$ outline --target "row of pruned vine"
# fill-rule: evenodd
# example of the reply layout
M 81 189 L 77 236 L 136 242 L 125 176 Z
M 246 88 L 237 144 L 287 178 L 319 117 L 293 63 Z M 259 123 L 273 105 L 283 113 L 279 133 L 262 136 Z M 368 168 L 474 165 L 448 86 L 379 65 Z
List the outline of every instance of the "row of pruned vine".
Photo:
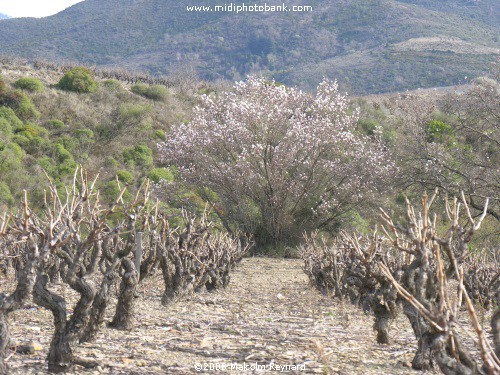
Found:
M 495 374 L 500 372 L 500 310 L 499 306 L 500 280 L 500 269 L 494 259 L 480 260 L 471 253 L 468 245 L 479 228 L 487 212 L 487 200 L 483 212 L 474 217 L 463 194 L 461 200 L 444 198 L 444 218 L 433 212 L 433 205 L 438 195 L 437 191 L 432 197 L 423 195 L 420 212 L 406 199 L 406 216 L 403 223 L 396 222 L 383 209 L 380 216 L 382 224 L 371 236 L 362 236 L 343 233 L 332 243 L 317 235 L 307 237 L 302 249 L 302 255 L 305 262 L 304 270 L 312 283 L 320 290 L 339 298 L 349 298 L 351 302 L 373 313 L 375 320 L 374 326 L 378 343 L 390 343 L 390 326 L 401 311 L 410 322 L 418 344 L 412 365 L 416 369 L 428 370 L 436 364 L 444 374 Z M 492 309 L 491 321 L 493 344 L 489 343 L 477 313 L 478 306 L 483 310 Z M 464 345 L 466 332 L 470 335 L 471 327 L 475 333 L 476 348 L 481 354 L 481 358 L 476 357 L 470 347 Z
M 159 203 L 150 203 L 150 189 L 147 180 L 138 190 L 134 198 L 127 200 L 123 198 L 127 187 L 123 187 L 113 205 L 103 206 L 96 187 L 97 177 L 90 181 L 85 172 L 76 170 L 72 185 L 61 191 L 50 181 L 43 208 L 39 213 L 32 210 L 26 192 L 22 209 L 2 214 L 0 218 L 0 251 L 8 285 L 13 287 L 0 294 L 0 373 L 7 373 L 6 357 L 9 350 L 9 314 L 25 305 L 31 298 L 35 304 L 51 311 L 54 319 L 54 331 L 48 355 L 48 369 L 52 372 L 66 372 L 76 364 L 88 367 L 98 366 L 95 362 L 75 356 L 74 350 L 79 343 L 94 340 L 104 323 L 106 308 L 110 305 L 112 287 L 119 281 L 118 299 L 114 316 L 109 326 L 129 331 L 133 326 L 138 284 L 146 278 L 161 270 L 165 284 L 165 290 L 162 301 L 164 305 L 203 288 L 211 291 L 228 285 L 230 271 L 242 258 L 251 244 L 243 235 L 235 239 L 219 229 L 206 212 L 199 218 L 183 213 L 180 227 L 171 227 L 167 215 L 159 211 Z M 65 294 L 56 292 L 58 282 L 77 292 L 77 301 L 69 315 L 67 307 L 70 302 Z

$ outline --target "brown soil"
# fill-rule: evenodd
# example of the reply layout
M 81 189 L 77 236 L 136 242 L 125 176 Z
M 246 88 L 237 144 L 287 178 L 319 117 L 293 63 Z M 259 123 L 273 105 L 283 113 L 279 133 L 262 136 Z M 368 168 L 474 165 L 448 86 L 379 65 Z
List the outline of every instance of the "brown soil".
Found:
M 136 328 L 131 332 L 118 331 L 106 327 L 101 330 L 96 343 L 80 345 L 76 355 L 98 361 L 102 365 L 93 370 L 76 367 L 73 373 L 148 374 L 196 374 L 196 363 L 205 368 L 201 373 L 280 373 L 278 366 L 288 365 L 303 366 L 290 369 L 287 373 L 364 374 L 423 374 L 408 367 L 416 345 L 409 326 L 403 318 L 393 333 L 394 345 L 380 345 L 375 342 L 371 317 L 347 302 L 343 303 L 321 295 L 309 286 L 307 278 L 301 269 L 302 261 L 262 258 L 244 259 L 233 274 L 230 286 L 225 290 L 214 293 L 202 292 L 167 308 L 161 306 L 160 300 L 163 287 L 159 276 L 145 281 L 140 287 L 140 296 L 137 301 Z M 45 360 L 52 332 L 51 313 L 32 304 L 12 315 L 12 334 L 15 341 L 23 345 L 33 340 L 41 344 L 41 349 L 30 355 L 13 354 L 8 361 L 13 374 L 47 374 Z M 108 321 L 113 316 L 112 306 L 108 312 Z

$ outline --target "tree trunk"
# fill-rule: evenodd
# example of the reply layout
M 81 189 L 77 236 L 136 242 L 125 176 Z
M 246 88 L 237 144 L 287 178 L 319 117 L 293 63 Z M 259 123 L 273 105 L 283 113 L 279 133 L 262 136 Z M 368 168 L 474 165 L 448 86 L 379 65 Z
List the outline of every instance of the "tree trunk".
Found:
M 9 343 L 10 337 L 10 331 L 8 321 L 8 314 L 4 309 L 0 309 L 0 374 L 8 374 L 8 367 L 5 361 L 6 354 Z M 2 300 L 4 297 L 2 294 Z
M 422 254 L 415 258 L 403 275 L 402 280 L 403 286 L 421 303 L 425 306 L 429 307 L 433 305 L 430 301 L 434 300 L 439 288 L 433 282 L 433 273 L 430 269 L 429 260 L 431 256 L 428 249 Z M 415 307 L 408 302 L 404 300 L 404 312 L 410 322 L 416 338 L 418 339 L 418 344 L 417 351 L 412 362 L 412 368 L 419 370 L 428 370 L 434 367 L 433 358 L 433 341 L 437 334 L 433 330 L 430 324 L 420 314 Z
M 377 334 L 376 340 L 380 344 L 390 344 L 389 330 L 393 319 L 389 311 L 384 306 L 380 306 L 374 311 L 375 319 L 374 325 L 373 327 Z
M 124 273 L 120 287 L 120 292 L 116 308 L 115 314 L 110 326 L 117 329 L 126 330 L 131 330 L 133 326 L 135 299 L 136 288 L 138 283 L 138 276 L 133 262 L 127 258 L 121 259 L 124 269 Z
M 115 273 L 108 271 L 102 280 L 100 289 L 94 300 L 91 311 L 90 318 L 79 342 L 91 342 L 95 341 L 97 334 L 105 319 L 105 311 L 110 299 L 110 289 L 116 277 Z
M 181 275 L 176 271 L 173 277 L 171 278 L 172 282 L 170 283 L 165 282 L 166 286 L 161 302 L 163 306 L 167 306 L 171 303 L 176 301 L 183 296 L 187 295 L 194 290 L 194 278 L 192 275 L 184 276 Z
M 418 370 L 426 371 L 431 369 L 434 367 L 433 358 L 432 346 L 430 344 L 427 333 L 420 338 L 418 342 L 418 347 L 414 357 L 412 361 L 412 368 Z
M 471 356 L 463 347 L 459 340 L 455 340 L 453 344 L 455 353 L 453 353 L 450 336 L 446 337 L 442 334 L 435 336 L 433 348 L 436 361 L 441 371 L 446 375 L 473 375 L 482 374 L 475 360 Z
M 87 342 L 94 342 L 97 336 L 97 334 L 105 319 L 105 311 L 108 304 L 110 298 L 109 293 L 109 287 L 108 283 L 103 282 L 102 286 L 93 303 L 89 321 L 80 339 L 80 343 Z
M 496 312 L 493 315 L 491 321 L 492 331 L 494 344 L 495 346 L 495 352 L 497 357 L 500 358 L 500 308 L 497 308 Z
M 61 279 L 60 274 L 60 270 L 61 270 L 60 266 L 60 262 L 59 258 L 55 258 L 57 259 L 54 259 L 54 264 L 50 268 L 48 272 L 50 280 L 51 283 L 56 284 L 60 284 Z
M 163 294 L 161 302 L 163 306 L 168 306 L 172 302 L 176 300 L 179 296 L 179 290 L 181 289 L 182 277 L 183 270 L 182 263 L 178 255 L 175 255 L 176 262 L 169 262 L 172 260 L 169 254 L 164 254 L 161 259 L 160 265 L 161 267 L 165 286 L 165 290 Z
M 64 299 L 58 295 L 49 291 L 47 287 L 49 280 L 48 274 L 39 274 L 36 280 L 33 297 L 35 303 L 43 307 L 48 309 L 52 312 L 54 319 L 54 333 L 51 341 L 48 358 L 48 369 L 50 372 L 59 373 L 70 370 L 72 365 L 74 356 L 71 347 L 66 339 L 66 328 L 67 324 L 66 315 L 66 305 Z
M 36 281 L 33 296 L 34 302 L 43 307 L 48 309 L 52 312 L 54 319 L 54 332 L 49 351 L 48 360 L 48 368 L 50 372 L 59 373 L 69 371 L 75 363 L 75 358 L 73 352 L 73 348 L 79 340 L 88 321 L 90 311 L 95 294 L 95 290 L 90 282 L 85 281 L 83 278 L 77 278 L 73 272 L 69 272 L 65 281 L 75 290 L 80 293 L 80 298 L 75 307 L 70 320 L 67 320 L 65 299 L 60 296 L 47 290 L 47 285 L 49 281 L 49 276 L 45 274 L 39 274 Z
M 8 320 L 8 315 L 12 312 L 21 308 L 32 292 L 35 281 L 36 268 L 39 260 L 38 248 L 36 243 L 29 241 L 28 248 L 27 258 L 24 264 L 18 263 L 19 267 L 16 271 L 17 281 L 17 285 L 15 290 L 11 295 L 0 294 L 0 374 L 6 374 L 9 368 L 5 362 L 6 353 L 10 340 L 10 332 Z
M 208 270 L 207 275 L 207 279 L 205 284 L 207 291 L 214 291 L 220 288 L 222 285 L 223 280 L 222 280 L 220 275 L 215 267 L 212 267 Z
M 95 287 L 91 281 L 88 281 L 83 278 L 71 277 L 66 280 L 71 287 L 80 294 L 80 298 L 77 303 L 73 311 L 73 313 L 67 325 L 66 333 L 67 339 L 72 346 L 76 345 L 79 341 L 89 321 L 91 310 L 96 293 Z

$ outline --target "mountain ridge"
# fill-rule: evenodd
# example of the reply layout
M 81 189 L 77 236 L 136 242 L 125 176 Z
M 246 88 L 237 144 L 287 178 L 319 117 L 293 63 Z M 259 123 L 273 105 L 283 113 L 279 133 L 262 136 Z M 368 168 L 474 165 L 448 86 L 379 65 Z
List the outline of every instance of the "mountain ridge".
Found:
M 0 51 L 29 58 L 63 59 L 108 67 L 122 67 L 133 70 L 145 70 L 155 74 L 190 74 L 194 72 L 204 79 L 224 79 L 237 80 L 254 73 L 266 75 L 284 83 L 312 90 L 323 77 L 337 78 L 344 87 L 357 94 L 397 91 L 425 87 L 458 84 L 464 76 L 473 77 L 486 73 L 489 64 L 498 58 L 500 49 L 499 6 L 494 0 L 475 2 L 464 0 L 446 0 L 437 4 L 428 0 L 375 0 L 368 2 L 360 0 L 309 0 L 307 5 L 313 6 L 313 13 L 213 13 L 188 12 L 185 7 L 192 4 L 191 0 L 172 1 L 152 0 L 85 0 L 55 15 L 41 19 L 11 19 L 0 24 Z M 203 1 L 204 5 L 220 5 L 220 1 Z M 289 5 L 300 3 L 292 0 Z

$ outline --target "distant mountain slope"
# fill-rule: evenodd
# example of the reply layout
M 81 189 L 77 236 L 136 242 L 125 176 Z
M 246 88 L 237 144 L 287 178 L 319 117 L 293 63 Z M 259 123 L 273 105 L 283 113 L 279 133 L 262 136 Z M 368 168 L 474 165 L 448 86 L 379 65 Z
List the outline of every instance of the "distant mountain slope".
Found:
M 0 50 L 4 53 L 47 59 L 63 59 L 107 66 L 118 66 L 164 74 L 194 71 L 204 78 L 239 79 L 250 73 L 264 73 L 282 82 L 310 89 L 325 76 L 337 79 L 353 93 L 370 93 L 454 84 L 467 77 L 482 75 L 499 55 L 500 41 L 499 2 L 495 0 L 470 1 L 464 0 L 433 1 L 429 0 L 325 0 L 291 1 L 286 4 L 312 5 L 311 13 L 277 12 L 273 13 L 187 12 L 186 5 L 221 5 L 225 2 L 210 0 L 197 1 L 187 0 L 86 0 L 54 16 L 41 19 L 12 19 L 0 23 Z
M 10 16 L 0 13 L 0 19 L 7 19 L 11 18 Z

